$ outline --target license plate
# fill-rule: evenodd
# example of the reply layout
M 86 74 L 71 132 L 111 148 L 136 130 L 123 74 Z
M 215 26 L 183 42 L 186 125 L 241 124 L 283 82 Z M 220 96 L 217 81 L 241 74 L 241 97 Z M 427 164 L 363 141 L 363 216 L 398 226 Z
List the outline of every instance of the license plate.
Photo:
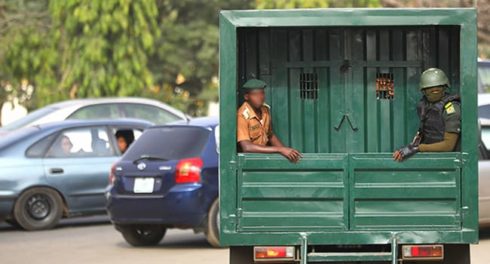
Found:
M 147 177 L 143 178 L 135 178 L 133 190 L 134 193 L 152 193 L 154 188 L 154 178 L 152 177 Z

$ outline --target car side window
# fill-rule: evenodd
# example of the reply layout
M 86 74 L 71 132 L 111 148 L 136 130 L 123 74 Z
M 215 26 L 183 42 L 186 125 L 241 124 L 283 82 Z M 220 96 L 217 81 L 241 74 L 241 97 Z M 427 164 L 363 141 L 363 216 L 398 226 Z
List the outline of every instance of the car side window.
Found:
M 147 120 L 156 124 L 163 124 L 171 122 L 180 120 L 181 118 L 165 110 L 155 106 L 141 104 L 131 103 L 123 104 L 124 112 L 126 113 L 126 117 Z
M 57 134 L 55 133 L 54 133 L 38 141 L 29 147 L 27 151 L 26 152 L 26 156 L 30 158 L 43 158 L 48 148 L 55 138 Z
M 481 128 L 481 141 L 479 147 L 479 156 L 480 160 L 487 160 L 489 159 L 490 149 L 488 149 L 490 146 L 490 127 L 485 126 Z
M 120 112 L 116 104 L 99 104 L 97 105 L 93 105 L 84 107 L 76 111 L 71 115 L 70 115 L 68 119 L 92 119 L 115 118 L 121 118 L 125 116 Z
M 105 127 L 88 127 L 84 128 L 78 128 L 66 130 L 60 133 L 49 149 L 46 156 L 48 158 L 66 158 L 89 157 L 101 157 L 114 156 L 115 152 L 110 141 Z
M 125 151 L 129 148 L 131 144 L 139 138 L 143 132 L 142 129 L 135 128 L 121 127 L 116 127 L 111 130 L 115 140 L 116 144 L 116 148 L 120 154 L 124 154 Z

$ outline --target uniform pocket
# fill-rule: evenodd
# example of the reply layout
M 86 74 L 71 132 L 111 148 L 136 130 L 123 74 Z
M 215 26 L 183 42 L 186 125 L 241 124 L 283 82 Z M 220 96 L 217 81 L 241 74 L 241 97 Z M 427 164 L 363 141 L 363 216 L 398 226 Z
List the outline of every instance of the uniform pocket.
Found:
M 252 141 L 253 141 L 260 137 L 261 136 L 261 132 L 260 125 L 258 124 L 256 125 L 250 126 L 249 130 L 249 134 Z

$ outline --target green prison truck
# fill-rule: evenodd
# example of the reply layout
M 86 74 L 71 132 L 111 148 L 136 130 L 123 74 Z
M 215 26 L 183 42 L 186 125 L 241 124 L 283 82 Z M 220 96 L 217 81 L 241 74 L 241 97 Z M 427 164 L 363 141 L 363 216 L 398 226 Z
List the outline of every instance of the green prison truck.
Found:
M 230 264 L 250 263 L 437 263 L 470 264 L 470 244 L 478 243 L 477 96 L 477 33 L 475 9 L 322 9 L 221 11 L 220 16 L 220 235 L 222 246 L 230 246 Z M 422 95 L 419 89 L 420 74 L 429 67 L 437 67 L 446 72 L 450 83 L 449 93 L 461 95 L 461 151 L 418 153 L 402 162 L 393 161 L 393 150 L 410 142 L 420 126 L 416 106 Z M 301 151 L 304 155 L 300 162 L 292 163 L 278 154 L 239 153 L 237 145 L 237 109 L 243 101 L 241 86 L 249 78 L 258 78 L 267 82 L 266 101 L 270 106 L 274 132 L 285 144 Z M 393 85 L 377 85 L 382 80 Z

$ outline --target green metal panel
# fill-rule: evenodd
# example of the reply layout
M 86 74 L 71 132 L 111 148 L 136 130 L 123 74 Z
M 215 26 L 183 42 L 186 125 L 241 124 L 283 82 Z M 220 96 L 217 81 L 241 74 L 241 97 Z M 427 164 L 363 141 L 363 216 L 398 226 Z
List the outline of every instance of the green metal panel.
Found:
M 461 228 L 460 199 L 460 172 L 463 159 L 456 152 L 437 157 L 437 162 L 427 162 L 427 156 L 415 157 L 405 163 L 395 163 L 388 154 L 307 154 L 299 165 L 292 165 L 281 157 L 277 157 L 264 159 L 263 155 L 239 155 L 238 170 L 238 210 L 239 210 L 237 231 L 317 231 L 340 230 L 414 230 L 457 229 Z
M 347 155 L 335 154 L 316 154 L 306 157 L 299 166 L 292 166 L 282 158 L 278 157 L 266 159 L 265 164 L 262 156 L 250 157 L 240 156 L 238 165 L 241 169 L 238 173 L 238 184 L 240 192 L 238 196 L 238 207 L 240 211 L 237 229 L 239 231 L 296 231 L 319 230 L 323 231 L 332 229 L 337 230 L 347 230 L 348 217 L 347 196 Z
M 409 167 L 405 166 L 400 168 L 397 164 L 393 162 L 391 157 L 367 154 L 353 155 L 350 164 L 351 172 L 350 185 L 350 205 L 351 229 L 356 230 L 378 230 L 382 229 L 395 230 L 412 230 L 457 229 L 461 228 L 460 199 L 460 190 L 461 160 L 458 155 L 438 158 L 436 162 L 427 162 L 427 158 L 414 157 L 410 161 Z
M 476 84 L 476 15 L 474 9 L 320 9 L 308 10 L 222 11 L 220 18 L 220 195 L 221 240 L 224 245 L 301 245 L 306 237 L 310 245 L 333 244 L 389 244 L 395 239 L 400 243 L 475 243 L 478 239 Z M 414 109 L 420 97 L 417 87 L 421 70 L 435 66 L 447 71 L 452 84 L 452 92 L 462 94 L 462 151 L 457 153 L 436 153 L 418 154 L 404 163 L 396 163 L 390 159 L 393 149 L 409 142 L 419 124 Z M 274 130 L 284 142 L 305 152 L 305 157 L 299 164 L 291 164 L 279 155 L 243 154 L 236 153 L 236 116 L 234 112 L 242 100 L 237 88 L 253 75 L 268 82 L 267 99 L 272 108 Z M 375 96 L 375 79 L 378 72 L 393 72 L 396 97 L 392 100 L 377 100 Z M 318 78 L 318 96 L 316 100 L 302 99 L 299 95 L 300 73 L 316 73 Z

